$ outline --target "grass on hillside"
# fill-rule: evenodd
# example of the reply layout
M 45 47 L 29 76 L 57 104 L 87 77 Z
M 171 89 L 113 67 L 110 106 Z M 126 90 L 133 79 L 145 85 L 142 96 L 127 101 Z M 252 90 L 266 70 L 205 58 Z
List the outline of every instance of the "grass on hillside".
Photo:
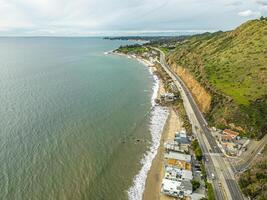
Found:
M 175 51 L 169 53 L 167 59 L 170 64 L 175 63 L 188 69 L 194 76 L 212 95 L 212 105 L 208 117 L 213 125 L 218 126 L 222 126 L 221 121 L 225 121 L 242 127 L 247 135 L 260 137 L 267 132 L 267 18 L 249 21 L 233 31 L 225 32 L 207 33 L 194 36 L 188 38 L 182 42 L 177 43 Z
M 267 198 L 267 184 L 266 186 L 267 180 L 267 156 L 266 158 L 267 152 L 267 147 L 266 145 L 262 155 L 263 156 L 258 162 L 254 164 L 251 169 L 248 170 L 242 174 L 239 180 L 239 184 L 244 194 L 252 199 L 262 199 L 262 200 Z

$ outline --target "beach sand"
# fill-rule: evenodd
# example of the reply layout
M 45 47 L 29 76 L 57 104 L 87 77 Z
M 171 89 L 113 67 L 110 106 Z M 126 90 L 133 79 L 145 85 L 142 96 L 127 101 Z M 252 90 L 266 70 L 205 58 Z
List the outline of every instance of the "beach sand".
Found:
M 161 183 L 162 180 L 164 176 L 164 142 L 174 139 L 175 133 L 176 132 L 182 129 L 182 123 L 177 114 L 172 108 L 168 108 L 170 109 L 170 113 L 167 121 L 164 128 L 161 139 L 160 144 L 157 155 L 156 156 L 152 163 L 152 165 L 147 177 L 145 189 L 143 196 L 143 200 L 172 200 L 176 198 L 169 197 L 160 193 Z M 164 89 L 161 82 L 159 92 L 164 92 Z

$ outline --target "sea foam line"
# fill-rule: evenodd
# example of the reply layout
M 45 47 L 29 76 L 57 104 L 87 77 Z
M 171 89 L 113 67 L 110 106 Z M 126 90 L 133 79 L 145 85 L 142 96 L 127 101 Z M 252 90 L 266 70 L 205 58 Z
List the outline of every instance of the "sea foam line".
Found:
M 152 162 L 156 155 L 160 144 L 161 135 L 165 124 L 168 117 L 169 112 L 167 108 L 162 107 L 155 104 L 155 99 L 157 98 L 157 94 L 159 89 L 159 80 L 157 76 L 153 74 L 154 81 L 153 90 L 153 94 L 151 100 L 152 107 L 150 123 L 150 131 L 152 139 L 151 145 L 149 149 L 144 155 L 141 161 L 142 167 L 138 174 L 134 177 L 133 185 L 129 188 L 128 192 L 128 196 L 129 200 L 142 200 L 143 194 L 145 189 L 145 185 L 147 177 L 148 172 L 151 168 Z M 150 72 L 152 75 L 152 71 L 150 68 Z

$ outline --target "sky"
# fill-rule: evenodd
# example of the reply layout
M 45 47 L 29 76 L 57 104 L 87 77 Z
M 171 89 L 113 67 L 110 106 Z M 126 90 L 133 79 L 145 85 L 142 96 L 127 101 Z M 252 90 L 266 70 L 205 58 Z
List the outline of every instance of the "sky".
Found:
M 247 20 L 256 18 L 267 15 L 267 0 L 0 0 L 0 35 L 11 36 L 79 36 L 106 35 L 136 35 L 139 33 L 170 32 L 177 31 L 181 32 L 186 31 L 192 31 L 201 32 L 206 31 L 229 30 L 234 28 Z

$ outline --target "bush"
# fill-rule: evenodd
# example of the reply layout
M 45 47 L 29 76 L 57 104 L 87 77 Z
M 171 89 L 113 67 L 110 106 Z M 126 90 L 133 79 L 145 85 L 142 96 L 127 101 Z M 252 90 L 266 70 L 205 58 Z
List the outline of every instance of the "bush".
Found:
M 209 200 L 215 200 L 215 196 L 212 185 L 211 183 L 206 182 L 207 193 L 208 199 Z
M 201 161 L 203 156 L 202 151 L 197 140 L 194 140 L 192 143 L 192 147 L 194 151 L 196 158 L 198 161 Z
M 192 180 L 192 182 L 191 182 L 193 187 L 193 191 L 194 191 L 200 187 L 200 182 L 196 180 Z

